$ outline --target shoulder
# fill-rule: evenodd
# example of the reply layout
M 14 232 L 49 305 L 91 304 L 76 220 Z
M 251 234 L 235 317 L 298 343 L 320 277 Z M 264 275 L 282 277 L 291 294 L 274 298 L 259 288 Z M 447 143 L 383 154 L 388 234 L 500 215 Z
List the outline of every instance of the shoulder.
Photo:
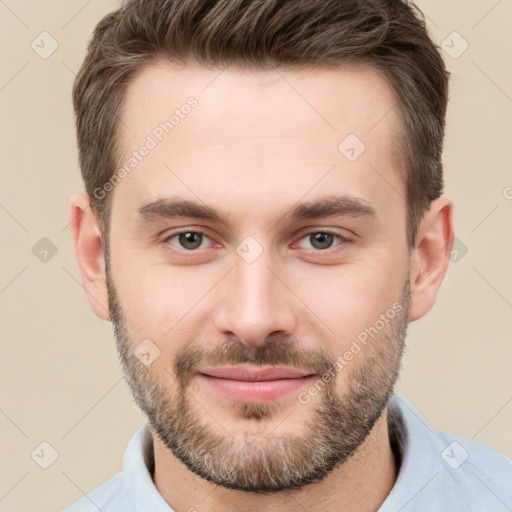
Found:
M 489 447 L 477 442 L 468 440 L 446 432 L 435 431 L 433 444 L 438 446 L 435 453 L 439 461 L 432 478 L 426 497 L 435 501 L 449 503 L 451 508 L 442 508 L 442 503 L 432 510 L 451 510 L 459 512 L 510 512 L 512 508 L 512 461 L 504 455 Z
M 390 402 L 390 426 L 394 433 L 402 455 L 402 463 L 395 485 L 379 512 L 385 512 L 396 510 L 407 512 L 428 510 L 432 512 L 444 511 L 457 512 L 495 512 L 512 510 L 512 461 L 504 455 L 489 447 L 477 442 L 468 440 L 452 434 L 433 429 L 419 411 L 406 399 L 395 394 Z
M 461 487 L 467 487 L 467 492 L 471 494 L 480 491 L 480 496 L 493 495 L 497 498 L 501 497 L 508 506 L 512 506 L 512 460 L 503 454 L 481 443 L 465 439 L 449 433 L 437 431 L 440 438 L 444 443 L 444 447 L 441 453 L 441 457 L 453 480 Z

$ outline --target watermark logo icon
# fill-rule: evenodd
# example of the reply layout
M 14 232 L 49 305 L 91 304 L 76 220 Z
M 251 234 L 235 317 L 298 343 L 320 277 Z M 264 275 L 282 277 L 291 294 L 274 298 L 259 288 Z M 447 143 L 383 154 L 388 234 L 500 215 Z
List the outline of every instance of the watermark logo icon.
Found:
M 144 366 L 149 366 L 159 357 L 160 353 L 160 349 L 149 339 L 145 339 L 136 347 L 134 351 L 134 355 L 141 361 Z
M 251 264 L 262 254 L 263 250 L 262 246 L 251 236 L 248 236 L 237 246 L 236 251 L 239 256 L 247 263 Z
M 453 59 L 457 59 L 467 50 L 469 46 L 468 42 L 464 39 L 462 35 L 456 31 L 454 31 L 447 36 L 442 42 L 440 47 Z
M 350 162 L 354 162 L 365 151 L 366 147 L 362 140 L 354 134 L 349 134 L 338 146 L 338 150 L 346 157 Z
M 57 451 L 49 442 L 43 441 L 32 451 L 31 456 L 34 461 L 43 469 L 48 469 L 57 459 L 59 455 Z
M 42 237 L 32 248 L 32 252 L 42 263 L 46 263 L 51 260 L 58 250 L 57 246 L 47 237 Z
M 57 50 L 59 46 L 58 42 L 54 39 L 52 35 L 45 31 L 43 31 L 33 40 L 31 44 L 31 48 L 43 59 L 47 59 Z
M 452 469 L 457 469 L 466 461 L 469 456 L 468 452 L 461 446 L 458 442 L 454 441 L 447 446 L 441 453 L 442 460 Z
M 468 247 L 459 239 L 456 237 L 454 237 L 452 250 L 450 254 L 450 260 L 452 263 L 456 263 L 460 261 L 464 257 L 468 251 Z

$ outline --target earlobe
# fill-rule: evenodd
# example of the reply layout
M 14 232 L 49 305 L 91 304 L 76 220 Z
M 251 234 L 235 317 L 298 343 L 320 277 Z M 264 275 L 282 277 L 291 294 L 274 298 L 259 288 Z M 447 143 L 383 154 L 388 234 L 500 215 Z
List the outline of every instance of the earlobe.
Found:
M 433 307 L 442 281 L 446 273 L 453 244 L 453 202 L 444 195 L 431 202 L 431 207 L 425 214 L 419 225 L 416 246 L 411 256 L 411 306 L 409 310 L 409 321 L 411 322 L 422 317 Z
M 101 318 L 105 320 L 110 320 L 105 269 L 105 257 L 102 237 L 96 214 L 91 209 L 88 196 L 84 194 L 76 194 L 71 197 L 69 204 L 69 220 L 76 257 L 81 273 L 82 283 L 93 311 Z

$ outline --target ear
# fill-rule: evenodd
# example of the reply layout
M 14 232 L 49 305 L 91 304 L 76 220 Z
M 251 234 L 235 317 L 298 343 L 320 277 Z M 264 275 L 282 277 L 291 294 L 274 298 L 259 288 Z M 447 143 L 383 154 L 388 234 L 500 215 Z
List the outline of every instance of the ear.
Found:
M 446 273 L 450 259 L 453 243 L 454 232 L 453 227 L 453 202 L 443 195 L 431 203 L 431 207 L 426 213 L 419 225 L 415 247 L 411 255 L 411 305 L 409 311 L 409 321 L 411 322 L 422 317 L 433 307 L 442 281 Z
M 71 197 L 69 204 L 69 220 L 75 252 L 81 274 L 82 283 L 93 311 L 101 318 L 108 321 L 110 317 L 106 281 L 104 247 L 97 217 L 90 207 L 88 195 L 83 194 L 76 194 Z

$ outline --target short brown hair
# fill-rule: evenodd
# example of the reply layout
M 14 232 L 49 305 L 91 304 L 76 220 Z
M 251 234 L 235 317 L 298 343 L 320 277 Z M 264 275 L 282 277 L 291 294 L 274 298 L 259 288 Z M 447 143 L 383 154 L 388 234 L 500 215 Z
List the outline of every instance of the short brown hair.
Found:
M 422 13 L 413 3 L 396 0 L 127 0 L 118 10 L 105 16 L 96 27 L 84 62 L 74 84 L 73 93 L 80 166 L 92 207 L 98 216 L 104 234 L 108 233 L 109 197 L 98 199 L 94 192 L 111 179 L 120 160 L 120 144 L 118 138 L 119 114 L 128 84 L 136 72 L 161 57 L 182 63 L 193 61 L 205 66 L 302 67 L 351 63 L 363 63 L 384 76 L 396 96 L 401 120 L 398 141 L 405 171 L 407 211 L 407 238 L 409 247 L 414 247 L 418 223 L 430 205 L 443 191 L 442 152 L 448 92 L 449 75 L 437 48 L 429 38 Z

